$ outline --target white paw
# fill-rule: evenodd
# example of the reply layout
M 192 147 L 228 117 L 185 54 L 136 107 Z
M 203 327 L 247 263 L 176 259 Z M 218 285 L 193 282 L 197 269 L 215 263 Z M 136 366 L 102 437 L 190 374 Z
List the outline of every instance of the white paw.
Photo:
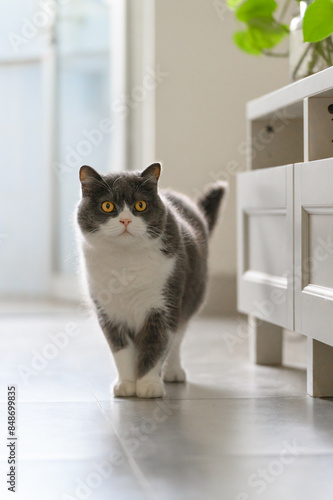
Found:
M 163 380 L 166 382 L 185 382 L 186 380 L 186 372 L 180 367 L 167 367 L 163 373 Z
M 136 384 L 136 393 L 137 397 L 142 398 L 156 398 L 163 397 L 165 393 L 163 384 L 162 380 L 153 379 L 151 380 L 141 380 L 143 381 L 138 380 Z
M 116 382 L 113 388 L 114 395 L 117 397 L 126 397 L 135 396 L 136 394 L 136 382 L 134 381 L 122 380 Z

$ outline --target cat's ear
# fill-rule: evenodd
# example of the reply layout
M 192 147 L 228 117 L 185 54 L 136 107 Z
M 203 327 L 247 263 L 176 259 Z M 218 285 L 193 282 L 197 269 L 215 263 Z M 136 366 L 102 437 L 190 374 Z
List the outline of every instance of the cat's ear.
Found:
M 160 176 L 161 170 L 161 163 L 153 163 L 144 170 L 141 174 L 142 177 L 151 177 L 155 178 L 156 181 L 158 181 Z
M 80 167 L 79 176 L 83 195 L 89 195 L 100 182 L 103 182 L 103 180 L 99 173 L 95 171 L 92 167 L 84 165 Z

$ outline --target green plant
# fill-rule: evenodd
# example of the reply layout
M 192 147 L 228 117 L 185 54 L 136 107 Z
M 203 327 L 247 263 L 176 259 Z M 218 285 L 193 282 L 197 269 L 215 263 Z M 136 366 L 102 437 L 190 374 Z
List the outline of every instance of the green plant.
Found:
M 282 54 L 272 51 L 289 33 L 289 26 L 283 23 L 283 19 L 286 14 L 289 4 L 291 0 L 286 0 L 282 8 L 278 19 L 275 15 L 278 5 L 275 0 L 227 0 L 228 7 L 233 10 L 237 20 L 245 24 L 245 29 L 236 32 L 233 38 L 236 45 L 242 50 L 253 55 L 258 55 L 285 56 L 289 54 Z M 333 0 L 313 0 L 306 10 L 303 22 L 303 34 L 304 42 L 309 42 L 316 45 L 314 47 L 317 57 L 322 57 L 326 62 L 328 66 L 332 65 L 332 59 L 333 43 L 331 37 L 333 30 Z M 300 0 L 293 0 L 299 3 Z

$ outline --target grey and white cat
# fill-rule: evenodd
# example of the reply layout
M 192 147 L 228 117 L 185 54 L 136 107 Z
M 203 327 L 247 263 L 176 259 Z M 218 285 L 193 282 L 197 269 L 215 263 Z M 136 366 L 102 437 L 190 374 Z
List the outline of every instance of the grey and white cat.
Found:
M 99 322 L 111 349 L 118 372 L 118 378 L 114 386 L 114 396 L 137 396 L 145 399 L 164 396 L 164 382 L 184 382 L 186 375 L 181 365 L 179 349 L 188 320 L 198 311 L 204 299 L 207 277 L 208 239 L 216 222 L 221 201 L 227 188 L 226 183 L 216 183 L 195 203 L 185 196 L 169 190 L 159 190 L 158 184 L 161 168 L 160 163 L 154 163 L 142 172 L 127 172 L 101 175 L 87 165 L 80 168 L 82 198 L 78 207 L 77 218 L 86 279 L 90 296 L 95 306 Z

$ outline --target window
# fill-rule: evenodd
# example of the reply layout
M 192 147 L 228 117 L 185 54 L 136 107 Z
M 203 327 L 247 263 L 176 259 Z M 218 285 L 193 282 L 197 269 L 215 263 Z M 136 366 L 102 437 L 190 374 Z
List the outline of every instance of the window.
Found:
M 63 297 L 77 295 L 75 280 L 76 255 L 73 226 L 73 211 L 80 194 L 78 171 L 81 164 L 89 164 L 102 172 L 124 168 L 126 125 L 125 120 L 113 128 L 107 120 L 112 120 L 112 104 L 116 96 L 124 92 L 125 78 L 125 0 L 23 0 L 17 1 L 1 0 L 0 33 L 3 42 L 0 47 L 0 85 L 2 105 L 0 118 L 2 166 L 0 221 L 0 258 L 3 264 L 0 281 L 1 295 L 49 296 L 54 294 Z

